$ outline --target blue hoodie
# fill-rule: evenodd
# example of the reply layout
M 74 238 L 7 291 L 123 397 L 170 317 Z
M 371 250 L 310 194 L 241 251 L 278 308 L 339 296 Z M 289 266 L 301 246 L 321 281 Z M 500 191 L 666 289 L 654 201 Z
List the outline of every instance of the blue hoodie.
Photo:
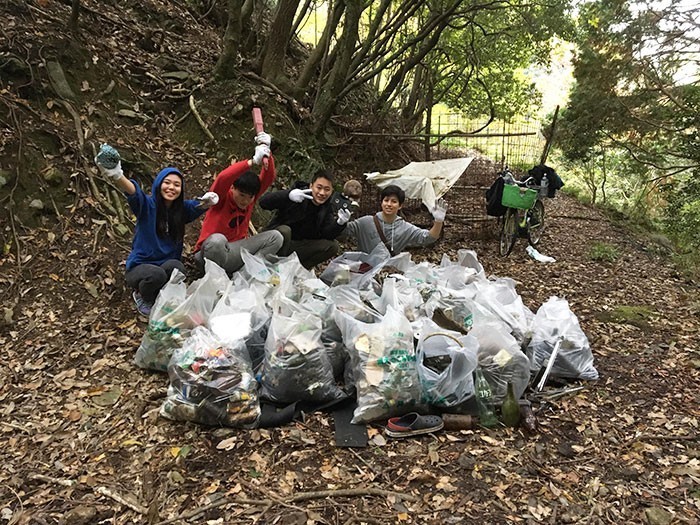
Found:
M 175 242 L 168 237 L 158 237 L 156 230 L 156 197 L 160 192 L 160 186 L 165 177 L 173 173 L 179 175 L 182 180 L 182 191 L 184 196 L 184 179 L 180 171 L 170 166 L 160 171 L 153 182 L 151 195 L 147 197 L 136 181 L 132 179 L 136 189 L 136 193 L 127 196 L 127 201 L 137 220 L 134 235 L 131 252 L 126 261 L 126 267 L 127 271 L 140 264 L 149 264 L 160 265 L 171 259 L 181 260 L 183 245 L 182 241 Z M 185 223 L 191 222 L 201 215 L 205 210 L 197 207 L 199 202 L 195 200 L 184 200 L 184 215 Z

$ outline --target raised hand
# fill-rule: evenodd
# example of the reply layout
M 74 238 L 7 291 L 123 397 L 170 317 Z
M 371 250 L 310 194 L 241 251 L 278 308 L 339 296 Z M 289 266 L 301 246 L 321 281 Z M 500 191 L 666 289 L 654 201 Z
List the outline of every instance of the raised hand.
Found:
M 104 177 L 109 178 L 116 182 L 123 177 L 123 172 L 120 161 L 112 168 L 107 168 L 101 164 L 100 164 L 96 156 L 95 160 L 100 174 Z
M 197 199 L 200 201 L 200 206 L 205 208 L 209 208 L 216 205 L 219 201 L 219 197 L 217 193 L 213 192 L 208 192 Z
M 446 216 L 446 212 L 448 207 L 447 203 L 441 197 L 436 203 L 434 208 L 432 212 L 433 217 L 436 222 L 444 222 Z
M 337 224 L 340 225 L 344 225 L 349 221 L 352 214 L 351 210 L 345 208 L 341 208 L 338 212 L 337 220 Z
M 116 182 L 118 180 L 124 175 L 121 167 L 120 156 L 117 150 L 105 143 L 102 144 L 98 153 L 94 159 L 100 173 L 104 177 L 110 178 Z
M 258 165 L 262 164 L 264 158 L 269 157 L 271 153 L 269 146 L 265 144 L 258 144 L 255 149 L 254 154 L 252 158 L 252 163 Z
M 271 141 L 272 137 L 268 133 L 262 132 L 261 132 L 256 135 L 255 139 L 255 143 L 258 145 L 263 144 L 268 146 L 269 148 L 271 145 Z
M 289 200 L 296 203 L 300 203 L 305 200 L 313 199 L 311 188 L 302 190 L 300 189 L 294 189 L 290 191 L 289 196 Z

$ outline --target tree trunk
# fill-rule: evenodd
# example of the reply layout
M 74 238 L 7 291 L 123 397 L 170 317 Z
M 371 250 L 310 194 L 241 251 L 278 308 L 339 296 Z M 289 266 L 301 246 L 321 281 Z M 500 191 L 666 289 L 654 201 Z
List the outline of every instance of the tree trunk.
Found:
M 77 33 L 78 29 L 78 23 L 80 8 L 80 0 L 72 0 L 71 7 L 71 14 L 67 25 L 68 29 L 71 33 Z
M 261 76 L 273 83 L 277 83 L 280 77 L 284 77 L 284 62 L 286 55 L 287 48 L 291 35 L 291 31 L 295 13 L 301 0 L 280 0 L 270 30 L 266 43 L 263 49 L 261 60 Z
M 240 44 L 242 36 L 242 14 L 243 0 L 228 0 L 227 4 L 228 20 L 226 30 L 223 39 L 222 52 L 215 66 L 214 73 L 215 77 L 219 79 L 228 79 L 233 77 L 236 64 L 238 57 Z
M 343 13 L 346 5 L 343 0 L 339 0 L 329 8 L 329 13 L 328 20 L 324 28 L 322 35 L 314 49 L 307 60 L 296 82 L 294 89 L 296 95 L 299 96 L 306 92 L 320 64 L 326 60 L 330 43 L 331 37 L 335 33 Z
M 319 96 L 312 110 L 312 116 L 314 120 L 314 132 L 318 135 L 323 130 L 330 119 L 336 106 L 340 94 L 347 83 L 347 77 L 356 44 L 358 40 L 359 28 L 359 23 L 365 4 L 360 0 L 348 0 L 343 32 L 338 43 L 338 52 L 332 68 L 325 83 L 320 87 Z

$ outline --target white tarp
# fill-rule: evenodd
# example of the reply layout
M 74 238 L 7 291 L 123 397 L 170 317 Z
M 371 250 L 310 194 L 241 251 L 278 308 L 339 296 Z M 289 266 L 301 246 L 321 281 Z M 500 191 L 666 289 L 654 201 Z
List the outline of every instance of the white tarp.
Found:
M 420 199 L 430 211 L 434 208 L 436 200 L 443 196 L 456 182 L 465 171 L 474 157 L 465 158 L 447 159 L 434 161 L 412 162 L 398 170 L 392 170 L 385 173 L 374 172 L 365 174 L 366 179 L 383 188 L 391 184 L 395 184 L 404 190 L 408 198 Z

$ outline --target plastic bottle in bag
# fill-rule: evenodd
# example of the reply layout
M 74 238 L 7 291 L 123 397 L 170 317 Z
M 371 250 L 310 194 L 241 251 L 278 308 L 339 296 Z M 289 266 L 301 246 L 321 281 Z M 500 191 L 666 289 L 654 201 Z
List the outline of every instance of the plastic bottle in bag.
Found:
M 498 421 L 493 410 L 493 397 L 491 388 L 480 368 L 476 368 L 475 372 L 475 387 L 476 397 L 479 413 L 480 424 L 485 427 L 493 427 L 497 425 Z

